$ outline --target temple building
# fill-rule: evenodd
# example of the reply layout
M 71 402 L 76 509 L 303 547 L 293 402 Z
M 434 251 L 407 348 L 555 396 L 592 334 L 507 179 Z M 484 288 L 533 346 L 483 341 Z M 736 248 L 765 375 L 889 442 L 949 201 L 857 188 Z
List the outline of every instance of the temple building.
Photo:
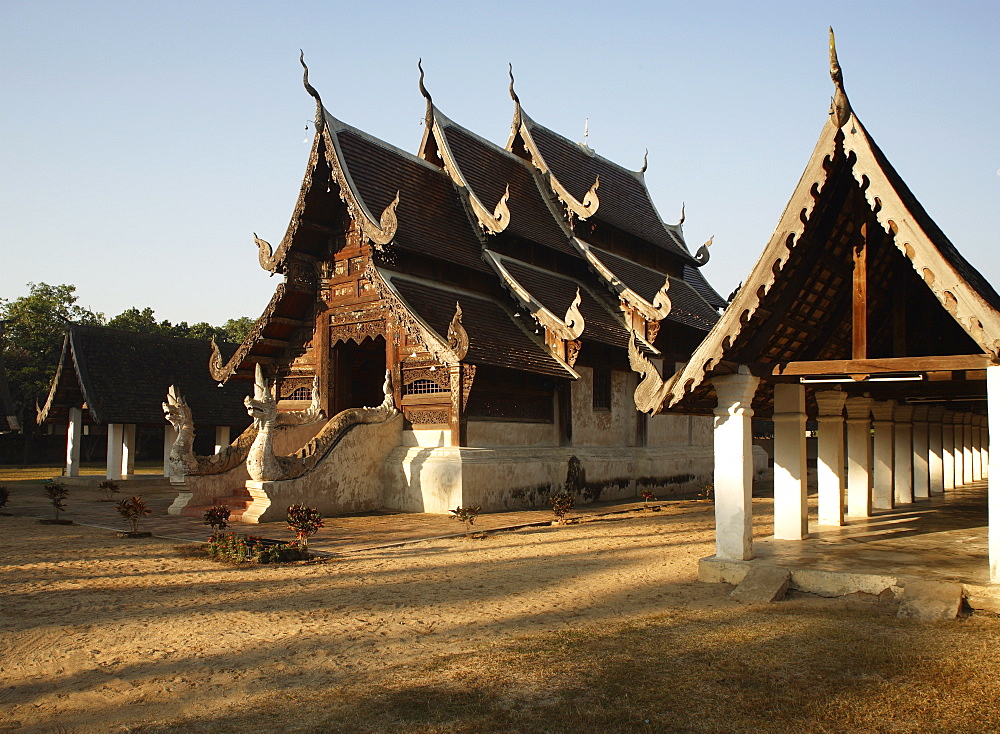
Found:
M 687 362 L 665 381 L 635 343 L 631 350 L 633 366 L 644 378 L 635 395 L 640 409 L 652 412 L 668 410 L 715 416 L 716 555 L 702 562 L 703 578 L 739 582 L 760 545 L 804 555 L 812 547 L 816 558 L 833 557 L 838 546 L 869 542 L 882 531 L 863 519 L 924 502 L 925 514 L 942 511 L 935 499 L 989 477 L 989 583 L 1000 581 L 1000 469 L 991 471 L 988 435 L 1000 429 L 1000 296 L 933 222 L 854 113 L 846 95 L 831 31 L 831 73 L 836 90 L 830 114 L 800 181 L 759 260 L 715 326 Z M 751 416 L 774 422 L 774 541 L 754 542 L 752 534 L 750 446 Z M 818 512 L 811 515 L 807 500 L 806 421 L 818 423 Z M 929 567 L 936 577 L 955 578 L 953 546 L 934 555 Z M 864 538 L 845 537 L 839 527 L 856 524 Z M 839 528 L 819 541 L 808 537 L 825 528 Z M 854 557 L 844 570 L 858 572 L 865 563 Z M 969 528 L 986 524 L 985 506 Z M 899 546 L 893 560 L 910 557 Z M 970 504 L 962 510 L 967 517 L 978 505 Z M 987 578 L 983 558 L 979 584 Z M 916 515 L 893 521 L 912 524 Z M 895 578 L 883 567 L 881 579 Z
M 156 455 L 163 446 L 164 474 L 169 476 L 168 458 L 177 434 L 164 420 L 163 400 L 171 386 L 180 391 L 199 417 L 199 445 L 203 453 L 212 454 L 229 445 L 233 434 L 242 434 L 250 420 L 243 402 L 250 388 L 237 384 L 223 388 L 208 375 L 204 367 L 213 350 L 209 341 L 138 333 L 105 327 L 71 324 L 66 329 L 61 354 L 45 405 L 38 414 L 38 423 L 66 436 L 66 461 L 62 480 L 71 483 L 80 475 L 81 449 L 84 434 L 106 434 L 106 479 L 127 481 L 135 476 L 138 431 L 156 434 Z M 231 354 L 234 345 L 220 346 Z
M 495 145 L 453 121 L 436 106 L 420 78 L 426 109 L 423 136 L 415 155 L 399 149 L 333 117 L 310 84 L 306 68 L 303 84 L 316 101 L 315 135 L 300 194 L 285 236 L 275 247 L 256 238 L 262 268 L 285 277 L 246 340 L 228 360 L 217 352 L 210 368 L 215 381 L 256 380 L 249 473 L 188 471 L 173 511 L 193 514 L 206 505 L 225 500 L 244 521 L 266 521 L 293 501 L 304 501 L 328 513 L 385 508 L 442 513 L 462 504 L 494 510 L 544 504 L 551 492 L 567 487 L 582 501 L 634 496 L 645 486 L 663 495 L 699 488 L 712 479 L 711 420 L 677 413 L 646 417 L 631 400 L 638 378 L 629 368 L 628 351 L 633 339 L 644 359 L 669 372 L 699 344 L 726 304 L 698 270 L 708 259 L 708 244 L 693 255 L 684 240 L 682 223 L 665 224 L 653 205 L 641 171 L 630 171 L 532 121 L 509 83 L 515 114 L 506 146 Z

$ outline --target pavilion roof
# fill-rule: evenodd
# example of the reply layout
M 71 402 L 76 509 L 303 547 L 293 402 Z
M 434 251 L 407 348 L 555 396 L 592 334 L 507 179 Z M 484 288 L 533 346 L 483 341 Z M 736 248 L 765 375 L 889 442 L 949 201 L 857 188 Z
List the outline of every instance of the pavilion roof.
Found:
M 862 370 L 885 371 L 898 363 L 898 372 L 916 371 L 940 357 L 955 356 L 980 367 L 1000 361 L 1000 297 L 982 275 L 965 259 L 924 210 L 851 109 L 840 81 L 835 103 L 813 153 L 770 241 L 732 302 L 683 368 L 658 387 L 646 384 L 646 409 L 675 408 L 708 411 L 715 402 L 710 376 L 733 372 L 737 365 L 748 365 L 752 372 L 775 380 L 793 374 L 788 363 L 799 362 L 794 375 L 813 368 L 819 374 L 841 371 L 856 376 L 845 389 L 885 398 L 901 396 L 898 383 L 868 381 Z M 965 370 L 954 369 L 950 381 L 941 378 L 922 384 L 906 383 L 907 396 L 960 395 L 971 401 L 982 388 L 957 379 Z M 858 356 L 856 281 L 854 259 L 860 237 L 865 241 L 866 277 L 863 325 L 865 354 Z M 766 415 L 770 409 L 768 391 L 759 389 L 755 412 Z
M 243 399 L 250 391 L 248 386 L 236 384 L 219 388 L 206 369 L 212 354 L 211 344 L 207 341 L 143 334 L 104 327 L 75 325 L 67 327 L 60 359 L 46 403 L 38 417 L 39 424 L 66 421 L 70 407 L 83 407 L 86 422 L 98 424 L 121 423 L 152 425 L 166 425 L 162 406 L 169 387 L 174 384 L 191 407 L 198 424 L 225 425 L 242 428 L 250 423 Z M 235 345 L 223 344 L 220 348 L 230 354 Z

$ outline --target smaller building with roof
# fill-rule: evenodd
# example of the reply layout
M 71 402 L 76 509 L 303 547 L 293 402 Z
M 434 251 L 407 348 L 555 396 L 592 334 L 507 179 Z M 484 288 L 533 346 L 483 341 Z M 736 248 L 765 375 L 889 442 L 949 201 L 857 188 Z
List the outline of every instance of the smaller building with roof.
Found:
M 176 436 L 164 416 L 163 403 L 171 386 L 176 386 L 195 412 L 200 430 L 212 434 L 216 449 L 228 445 L 231 431 L 242 432 L 250 422 L 243 400 L 251 392 L 245 384 L 222 386 L 209 375 L 206 367 L 213 352 L 211 342 L 138 333 L 103 327 L 72 324 L 66 330 L 60 358 L 47 400 L 38 417 L 38 424 L 67 425 L 67 439 L 65 477 L 79 476 L 81 436 L 86 427 L 97 426 L 107 433 L 107 479 L 128 479 L 134 472 L 137 427 L 151 427 L 164 432 L 164 468 Z M 231 353 L 233 346 L 223 344 L 222 348 Z

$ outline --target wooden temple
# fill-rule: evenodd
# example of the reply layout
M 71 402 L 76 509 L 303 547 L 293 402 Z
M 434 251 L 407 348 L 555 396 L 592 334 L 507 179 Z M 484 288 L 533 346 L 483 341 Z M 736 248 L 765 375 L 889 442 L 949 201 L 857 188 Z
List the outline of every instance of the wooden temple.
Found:
M 544 502 L 549 493 L 563 486 L 572 457 L 585 470 L 587 498 L 636 495 L 640 483 L 666 493 L 692 489 L 711 478 L 710 423 L 687 415 L 644 416 L 631 401 L 636 378 L 629 368 L 628 349 L 634 339 L 643 357 L 671 372 L 675 362 L 685 360 L 716 321 L 724 302 L 698 270 L 708 259 L 707 246 L 691 255 L 680 224 L 664 224 L 651 200 L 642 171 L 630 171 L 534 122 L 524 111 L 510 81 L 515 118 L 505 147 L 485 140 L 442 114 L 419 76 L 426 107 L 423 137 L 416 154 L 405 152 L 333 117 L 323 104 L 303 64 L 305 89 L 316 99 L 315 136 L 298 200 L 284 238 L 275 247 L 255 236 L 262 268 L 285 277 L 246 340 L 228 360 L 216 352 L 210 372 L 219 383 L 253 378 L 258 367 L 272 383 L 279 410 L 300 410 L 315 381 L 318 403 L 330 421 L 345 411 L 381 403 L 386 370 L 400 419 L 366 443 L 362 426 L 301 478 L 275 483 L 273 491 L 323 504 L 326 512 L 384 508 L 438 512 L 469 503 L 493 510 Z M 368 478 L 352 476 L 342 459 L 351 451 L 368 452 Z
M 643 411 L 678 410 L 714 416 L 717 559 L 742 560 L 753 558 L 749 456 L 751 416 L 774 422 L 774 538 L 800 541 L 809 535 L 806 477 L 806 422 L 818 422 L 818 525 L 832 525 L 935 495 L 990 477 L 989 565 L 991 582 L 1000 582 L 1000 470 L 990 472 L 988 436 L 1000 419 L 1000 296 L 934 223 L 868 133 L 849 104 L 831 32 L 831 73 L 836 89 L 830 114 L 814 151 L 770 241 L 734 299 L 689 361 L 664 381 L 634 346 L 633 365 L 644 377 L 635 398 Z

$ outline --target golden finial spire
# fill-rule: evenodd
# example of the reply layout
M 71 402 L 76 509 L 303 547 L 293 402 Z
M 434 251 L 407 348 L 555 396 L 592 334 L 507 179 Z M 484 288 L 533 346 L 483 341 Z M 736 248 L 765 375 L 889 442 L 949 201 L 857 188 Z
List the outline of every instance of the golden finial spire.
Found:
M 418 83 L 419 89 L 427 104 L 425 116 L 425 123 L 428 129 L 432 127 L 433 121 L 433 104 L 431 96 L 424 84 L 424 71 L 422 67 L 422 58 L 418 60 L 418 68 L 420 73 Z
M 843 75 L 837 55 L 835 37 L 833 27 L 829 27 L 830 71 L 831 78 L 835 85 L 835 91 L 831 106 L 831 112 L 838 127 L 844 126 L 851 117 L 851 108 L 844 88 Z

